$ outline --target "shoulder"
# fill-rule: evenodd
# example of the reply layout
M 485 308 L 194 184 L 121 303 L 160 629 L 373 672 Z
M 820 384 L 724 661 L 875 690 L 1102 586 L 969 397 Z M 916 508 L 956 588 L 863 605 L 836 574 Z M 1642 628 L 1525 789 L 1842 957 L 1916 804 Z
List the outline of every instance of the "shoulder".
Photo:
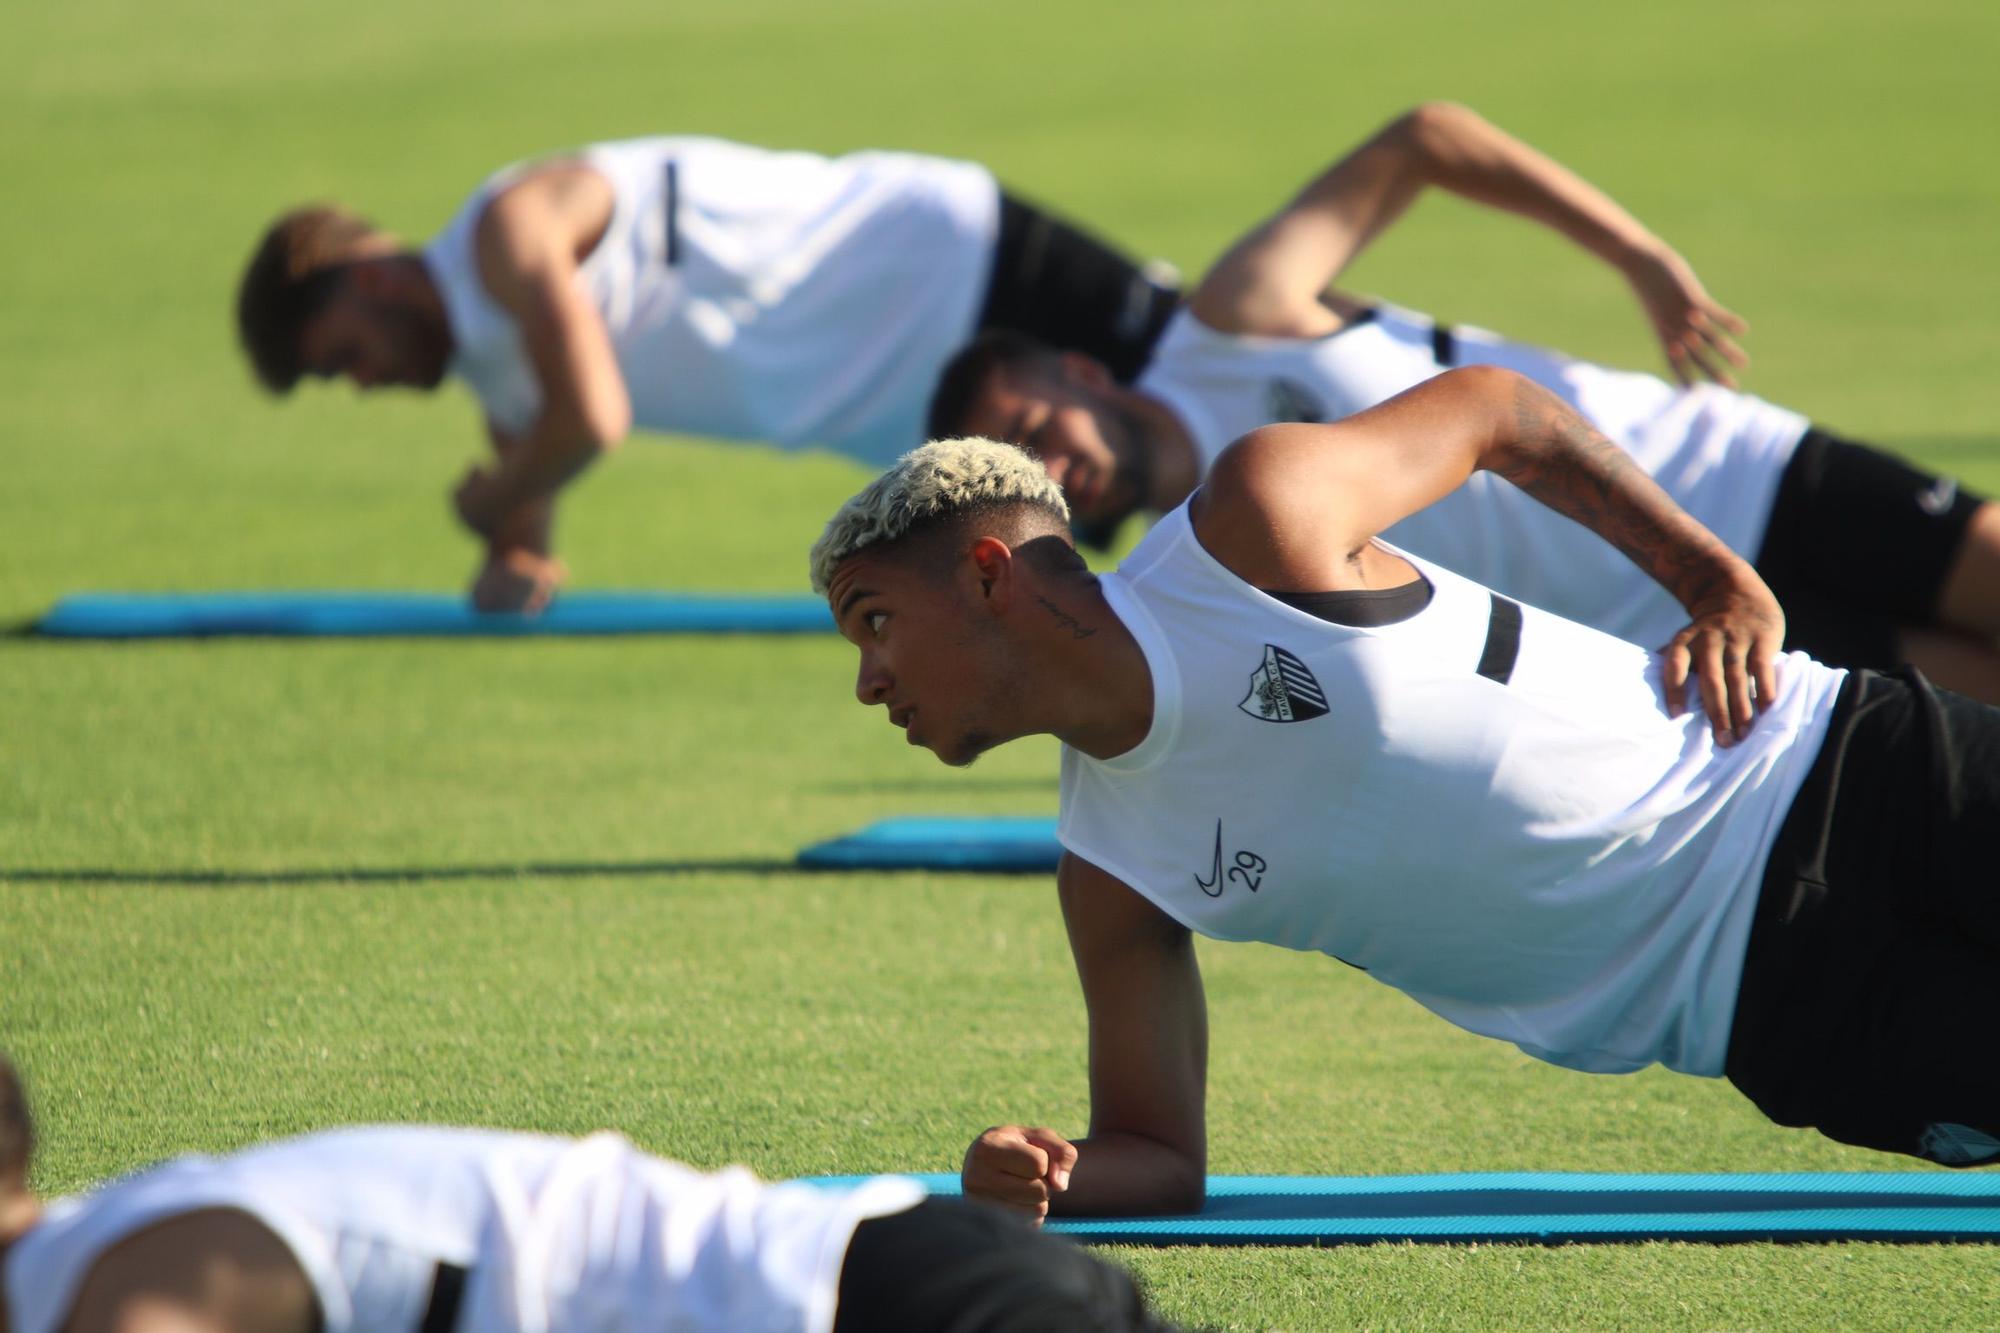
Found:
M 206 1208 L 181 1214 L 138 1231 L 107 1250 L 92 1267 L 81 1288 L 66 1327 L 73 1333 L 132 1333 L 161 1330 L 191 1333 L 305 1333 L 319 1325 L 317 1300 L 308 1277 L 284 1242 L 265 1224 L 247 1212 L 231 1208 Z
M 1249 581 L 1276 587 L 1270 567 L 1275 537 L 1311 521 L 1323 496 L 1344 428 L 1338 424 L 1284 423 L 1262 426 L 1237 439 L 1220 454 L 1189 505 L 1189 520 L 1202 547 L 1227 568 Z
M 544 256 L 574 252 L 581 240 L 602 231 L 615 208 L 616 190 L 610 179 L 584 159 L 564 156 L 527 166 L 490 192 L 474 231 L 474 247 L 484 277 L 501 279 Z
M 1187 312 L 1209 332 L 1222 336 L 1315 339 L 1340 328 L 1342 320 L 1323 303 L 1315 283 L 1292 279 L 1281 264 L 1275 234 L 1287 224 L 1282 216 L 1253 231 L 1210 270 L 1187 299 Z

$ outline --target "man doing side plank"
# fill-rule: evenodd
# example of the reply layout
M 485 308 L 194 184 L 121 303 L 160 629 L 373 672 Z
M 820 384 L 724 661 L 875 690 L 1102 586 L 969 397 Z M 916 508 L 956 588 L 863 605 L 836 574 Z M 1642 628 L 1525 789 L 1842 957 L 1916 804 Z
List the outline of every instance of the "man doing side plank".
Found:
M 1885 668 L 1911 661 L 1939 683 L 1999 703 L 2000 691 L 2000 507 L 1886 453 L 1834 437 L 1798 414 L 1734 389 L 1742 321 L 1712 298 L 1682 257 L 1596 188 L 1463 107 L 1429 103 L 1390 123 L 1243 236 L 1208 273 L 1169 325 L 1146 372 L 1131 386 L 1119 385 L 1088 357 L 1001 332 L 982 337 L 949 366 L 935 397 L 930 434 L 1007 438 L 1036 452 L 1063 484 L 1085 533 L 1103 533 L 1137 509 L 1164 511 L 1183 499 L 1229 443 L 1261 424 L 1337 420 L 1452 367 L 1492 363 L 1524 374 L 1561 397 L 1624 449 L 1682 506 L 1756 566 L 1786 609 L 1791 646 L 1833 665 Z M 1681 388 L 1652 375 L 1612 369 L 1328 288 L 1430 186 L 1538 221 L 1606 261 L 1627 279 L 1661 341 Z M 1396 525 L 1389 539 L 1501 592 L 1645 646 L 1659 646 L 1679 625 L 1679 609 L 1662 589 L 1587 533 L 1491 476 L 1476 476 L 1455 494 Z
M 477 395 L 498 461 L 470 472 L 453 496 L 459 518 L 487 541 L 489 557 L 473 585 L 473 602 L 486 609 L 537 609 L 563 575 L 550 550 L 553 496 L 634 427 L 789 446 L 824 445 L 880 465 L 921 441 L 924 402 L 944 360 L 978 328 L 1008 327 L 1087 352 L 1127 376 L 1137 372 L 1178 296 L 1094 239 L 1003 191 L 983 166 L 908 154 L 865 151 L 834 159 L 686 136 L 595 144 L 570 155 L 508 168 L 487 180 L 421 252 L 341 208 L 311 207 L 284 214 L 268 231 L 242 279 L 237 311 L 242 343 L 263 385 L 284 394 L 303 376 L 349 379 L 364 390 L 397 385 L 431 390 L 453 375 Z
M 1556 397 L 1509 371 L 1453 370 L 1340 424 L 1265 426 L 1225 450 L 1193 499 L 1166 516 L 1114 574 L 1094 576 L 1074 553 L 1060 489 L 1026 453 L 986 441 L 938 442 L 908 456 L 838 512 L 812 553 L 813 577 L 860 656 L 856 695 L 949 764 L 1019 736 L 1049 732 L 1063 741 L 1058 889 L 1089 1016 L 1091 1123 L 1086 1137 L 1007 1125 L 980 1136 L 964 1165 L 967 1191 L 1036 1212 L 1174 1212 L 1199 1205 L 1205 1176 L 1206 1017 L 1190 932 L 1326 953 L 1372 974 L 1460 1026 L 1574 1070 L 1623 1073 L 1652 1065 L 1730 1079 L 1772 1119 L 1853 1143 L 1963 1166 L 2000 1157 L 2000 1064 L 1966 1056 L 1963 1030 L 2000 1014 L 2000 712 L 1909 677 L 1837 670 L 1780 649 L 1783 617 L 1757 575 Z M 1480 470 L 1492 470 L 1613 543 L 1672 593 L 1690 620 L 1660 656 L 1485 589 L 1376 536 Z M 1682 713 L 1691 678 L 1702 706 Z

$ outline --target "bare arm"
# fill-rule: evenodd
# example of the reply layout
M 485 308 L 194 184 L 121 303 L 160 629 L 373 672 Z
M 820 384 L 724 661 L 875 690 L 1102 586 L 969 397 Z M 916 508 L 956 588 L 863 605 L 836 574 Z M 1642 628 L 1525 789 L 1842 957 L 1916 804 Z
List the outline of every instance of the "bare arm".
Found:
M 1118 1215 L 1195 1211 L 1205 1191 L 1205 1081 L 1207 1038 L 1205 1001 L 1189 932 L 1119 880 L 1078 857 L 1065 854 L 1058 873 L 1059 893 L 1089 1015 L 1090 1135 L 1071 1143 L 1053 1131 L 1005 1125 L 986 1131 L 967 1153 L 962 1179 L 967 1192 L 1035 1214 Z
M 316 1298 L 308 1279 L 287 1247 L 266 1226 L 246 1213 L 228 1209 L 207 1209 L 178 1216 L 134 1234 L 102 1255 L 85 1278 L 66 1326 L 68 1333 L 314 1333 L 320 1322 Z
M 1663 651 L 1668 702 L 1678 712 L 1691 668 L 1719 740 L 1739 736 L 1775 695 L 1774 663 L 1783 639 L 1783 615 L 1754 569 L 1672 501 L 1628 455 L 1552 394 L 1518 375 L 1486 366 L 1451 371 L 1337 424 L 1262 427 L 1225 450 L 1190 507 L 1202 544 L 1239 576 L 1259 587 L 1306 591 L 1366 586 L 1364 562 L 1383 555 L 1369 544 L 1376 534 L 1448 493 L 1480 468 L 1493 471 L 1610 542 L 1677 598 L 1693 621 Z
M 491 549 L 496 552 L 520 550 L 545 558 L 553 555 L 552 534 L 555 503 L 555 495 L 544 495 L 519 503 L 499 519 L 489 540 Z M 503 468 L 510 457 L 528 447 L 526 439 L 510 433 L 489 418 L 486 422 L 487 434 L 496 460 Z
M 568 574 L 565 565 L 552 554 L 552 531 L 555 496 L 543 496 L 522 502 L 498 519 L 487 540 L 485 554 L 469 589 L 469 600 L 476 611 L 538 613 L 548 606 Z M 525 445 L 489 419 L 486 426 L 497 459 L 504 466 L 507 459 Z
M 1675 374 L 1684 384 L 1700 374 L 1734 386 L 1728 367 L 1747 364 L 1747 358 L 1728 335 L 1748 329 L 1741 319 L 1711 299 L 1686 262 L 1620 205 L 1574 173 L 1460 105 L 1427 102 L 1398 118 L 1331 166 L 1282 209 L 1242 238 L 1212 269 L 1189 302 L 1197 318 L 1224 332 L 1312 338 L 1326 332 L 1334 320 L 1319 299 L 1345 268 L 1405 212 L 1423 189 L 1433 187 L 1549 226 L 1625 275 L 1646 310 Z
M 557 166 L 538 171 L 493 198 L 480 222 L 476 242 L 481 279 L 491 295 L 517 321 L 542 394 L 539 416 L 492 471 L 476 470 L 458 490 L 457 505 L 468 525 L 488 536 L 518 508 L 550 497 L 589 464 L 622 441 L 632 425 L 630 399 L 603 321 L 576 283 L 578 258 L 601 232 L 610 210 L 610 187 L 595 172 L 580 166 Z

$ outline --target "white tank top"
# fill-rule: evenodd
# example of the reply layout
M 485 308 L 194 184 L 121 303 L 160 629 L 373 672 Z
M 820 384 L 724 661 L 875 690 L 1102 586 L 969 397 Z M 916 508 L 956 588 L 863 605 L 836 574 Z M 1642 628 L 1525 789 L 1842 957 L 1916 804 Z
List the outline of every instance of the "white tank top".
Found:
M 221 1158 L 184 1157 L 57 1204 L 7 1255 L 5 1292 L 14 1333 L 58 1333 L 92 1264 L 119 1240 L 163 1219 L 203 1208 L 238 1208 L 265 1224 L 288 1247 L 316 1291 L 327 1333 L 401 1333 L 419 1328 L 440 1262 L 469 1269 L 455 1328 L 461 1333 L 522 1330 L 829 1330 L 834 1315 L 840 1266 L 859 1221 L 904 1210 L 922 1198 L 920 1185 L 888 1176 L 836 1193 L 805 1185 L 762 1185 L 740 1167 L 709 1176 L 641 1153 L 615 1134 L 578 1141 L 474 1130 L 382 1126 L 312 1135 Z
M 1137 387 L 1169 404 L 1191 431 L 1205 470 L 1228 444 L 1258 426 L 1284 421 L 1335 421 L 1383 401 L 1455 365 L 1494 364 L 1517 372 L 1555 392 L 1628 452 L 1679 504 L 1745 558 L 1755 560 L 1783 472 L 1809 424 L 1804 417 L 1748 395 L 1705 384 L 1684 392 L 1648 374 L 1607 369 L 1467 326 L 1439 329 L 1428 317 L 1382 304 L 1373 315 L 1319 340 L 1218 334 L 1183 309 L 1169 325 Z M 1600 539 L 1491 474 L 1479 472 L 1463 488 L 1391 529 L 1386 538 L 1506 594 L 1643 646 L 1660 647 L 1687 622 L 1671 596 Z
M 789 445 L 825 444 L 880 464 L 920 442 L 928 396 L 945 361 L 973 332 L 990 274 L 998 227 L 999 191 L 992 174 L 972 163 L 874 151 L 830 159 L 803 152 L 777 152 L 705 138 L 629 140 L 587 147 L 578 156 L 612 183 L 616 201 L 606 233 L 580 267 L 579 281 L 606 323 L 640 428 Z M 515 322 L 491 298 L 478 274 L 474 234 L 489 200 L 524 170 L 516 165 L 490 178 L 425 250 L 424 261 L 441 292 L 456 346 L 450 370 L 469 385 L 495 423 L 516 434 L 530 427 L 540 409 L 541 391 Z
M 1059 832 L 1063 846 L 1123 881 L 1197 933 L 1331 954 L 1376 976 L 1455 1024 L 1572 1069 L 1623 1073 L 1655 1062 L 1703 1076 L 1722 1072 L 1747 937 L 1769 848 L 1820 746 L 1843 674 L 1795 653 L 1782 658 L 1780 697 L 1737 747 L 1716 748 L 1699 709 L 1678 719 L 1666 715 L 1656 660 L 1646 651 L 1533 608 L 1521 608 L 1517 656 L 1507 674 L 1490 591 L 1412 556 L 1435 590 L 1427 608 L 1403 622 L 1369 629 L 1335 625 L 1273 599 L 1235 577 L 1198 544 L 1184 506 L 1167 515 L 1102 587 L 1112 608 L 1139 642 L 1153 677 L 1154 721 L 1140 746 L 1107 762 L 1064 749 Z

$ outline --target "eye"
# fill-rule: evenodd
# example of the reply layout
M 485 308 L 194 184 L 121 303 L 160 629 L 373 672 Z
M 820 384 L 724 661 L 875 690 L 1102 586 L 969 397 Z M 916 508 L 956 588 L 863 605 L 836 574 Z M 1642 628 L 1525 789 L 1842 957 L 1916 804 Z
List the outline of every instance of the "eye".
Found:
M 887 619 L 887 613 L 876 611 L 866 614 L 865 621 L 871 633 L 879 636 L 882 623 Z

